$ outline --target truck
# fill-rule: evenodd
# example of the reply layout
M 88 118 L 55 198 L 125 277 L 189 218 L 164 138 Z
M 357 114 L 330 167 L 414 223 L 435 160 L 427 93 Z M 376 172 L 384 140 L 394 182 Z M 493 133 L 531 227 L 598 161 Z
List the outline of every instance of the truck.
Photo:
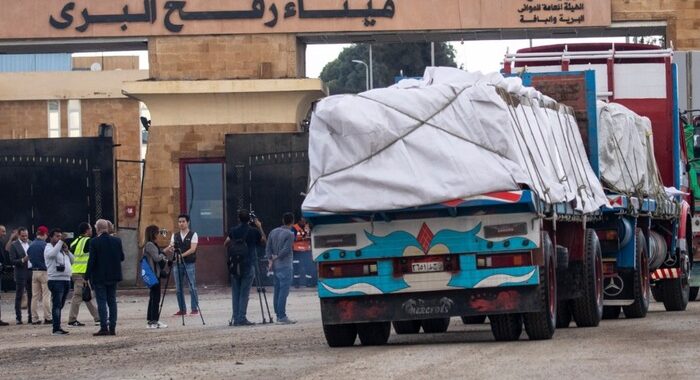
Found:
M 700 260 L 700 255 L 697 255 L 697 250 L 700 245 L 700 215 L 697 214 L 700 212 L 700 184 L 698 175 L 700 174 L 700 110 L 691 109 L 681 112 L 680 118 L 683 129 L 684 145 L 688 164 L 686 169 L 688 177 L 688 190 L 690 194 L 691 210 L 693 215 L 692 222 L 692 245 L 695 249 L 693 256 L 695 260 Z M 700 263 L 696 264 L 694 261 L 691 271 L 689 300 L 692 301 L 696 300 L 700 287 Z M 653 294 L 655 299 L 660 300 L 660 295 L 657 290 Z
M 691 214 L 681 192 L 653 187 L 655 192 L 617 193 L 604 188 L 598 149 L 599 94 L 595 68 L 572 71 L 560 61 L 555 71 L 551 66 L 557 54 L 523 51 L 507 57 L 503 74 L 480 75 L 430 67 L 422 80 L 405 80 L 392 88 L 324 99 L 315 106 L 310 125 L 310 184 L 302 211 L 312 226 L 312 250 L 319 272 L 318 291 L 325 337 L 330 347 L 353 346 L 358 337 L 363 346 L 386 344 L 393 328 L 397 334 L 438 333 L 446 332 L 452 317 L 461 317 L 464 323 L 481 322 L 488 316 L 493 337 L 500 341 L 518 340 L 524 330 L 531 340 L 551 339 L 557 327 L 568 327 L 572 320 L 580 327 L 596 327 L 603 317 L 616 318 L 624 308 L 626 317 L 643 317 L 648 309 L 652 280 L 672 310 L 685 308 L 689 268 L 685 235 Z M 673 120 L 669 112 L 666 126 L 657 130 L 657 118 L 651 118 L 654 135 L 673 136 Z M 680 166 L 680 151 L 675 165 L 673 155 L 664 156 L 656 172 L 666 176 L 665 168 Z M 512 77 L 512 70 L 524 62 L 541 63 L 539 73 L 529 69 Z
M 693 160 L 689 160 L 685 131 L 681 129 L 678 106 L 678 70 L 673 61 L 673 51 L 649 44 L 592 44 L 554 45 L 523 49 L 514 54 L 506 54 L 504 72 L 523 71 L 525 77 L 524 82 L 565 103 L 572 105 L 577 111 L 580 123 L 585 123 L 586 119 L 600 123 L 589 127 L 588 151 L 592 166 L 604 184 L 610 205 L 602 210 L 603 218 L 592 225 L 601 241 L 604 266 L 604 318 L 619 318 L 621 309 L 627 318 L 645 317 L 651 293 L 669 311 L 685 310 L 690 296 L 691 268 L 693 261 L 692 215 L 695 211 L 690 207 Z M 604 156 L 595 150 L 621 141 L 596 141 L 592 138 L 599 135 L 603 113 L 610 107 L 624 108 L 631 111 L 636 123 L 648 122 L 643 138 L 649 143 L 648 161 L 657 166 L 646 171 L 647 181 L 656 182 L 645 191 L 634 187 L 620 188 L 620 178 L 634 179 L 634 170 L 618 146 L 609 150 L 618 156 L 609 155 L 608 159 L 620 158 L 619 173 L 601 173 L 602 167 L 596 158 Z M 589 91 L 587 102 L 581 102 L 582 96 L 563 83 Z M 604 104 L 596 108 L 597 116 L 592 116 L 593 95 Z

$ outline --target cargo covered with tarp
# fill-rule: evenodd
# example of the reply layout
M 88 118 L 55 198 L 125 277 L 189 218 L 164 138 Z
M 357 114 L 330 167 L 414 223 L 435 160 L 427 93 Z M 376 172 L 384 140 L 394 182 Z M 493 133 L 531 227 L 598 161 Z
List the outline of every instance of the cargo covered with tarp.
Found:
M 572 110 L 544 96 L 532 88 L 523 86 L 520 78 L 505 78 L 499 74 L 482 75 L 451 68 L 428 68 L 422 80 L 405 80 L 389 88 L 374 90 L 355 95 L 342 95 L 327 97 L 316 104 L 311 120 L 309 150 L 310 169 L 309 188 L 302 208 L 306 211 L 327 212 L 349 212 L 394 210 L 440 203 L 500 191 L 531 189 L 544 201 L 551 204 L 567 202 L 580 212 L 591 213 L 607 203 L 602 187 L 589 164 Z
M 620 104 L 599 101 L 597 105 L 598 113 L 598 142 L 600 173 L 603 185 L 611 191 L 632 196 L 643 197 L 651 196 L 662 200 L 665 196 L 665 192 L 654 155 L 652 127 L 650 119 L 639 115 Z

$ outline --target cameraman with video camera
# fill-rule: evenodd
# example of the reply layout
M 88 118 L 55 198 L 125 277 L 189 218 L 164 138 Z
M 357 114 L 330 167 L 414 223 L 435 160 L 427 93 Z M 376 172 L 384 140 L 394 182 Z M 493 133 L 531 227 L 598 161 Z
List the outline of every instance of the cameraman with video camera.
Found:
M 47 268 L 48 286 L 52 296 L 52 313 L 53 335 L 66 335 L 69 333 L 61 328 L 61 311 L 65 303 L 70 287 L 70 282 L 72 274 L 72 264 L 74 260 L 73 254 L 69 251 L 68 247 L 62 239 L 63 235 L 60 229 L 55 228 L 49 234 L 49 242 L 46 246 L 44 252 L 45 261 Z
M 229 326 L 250 326 L 255 324 L 246 318 L 250 290 L 255 276 L 255 265 L 257 265 L 257 246 L 264 246 L 266 239 L 261 223 L 254 213 L 241 208 L 238 213 L 239 224 L 230 229 L 224 245 L 227 249 L 229 270 L 231 278 L 232 294 L 232 317 L 229 322 Z

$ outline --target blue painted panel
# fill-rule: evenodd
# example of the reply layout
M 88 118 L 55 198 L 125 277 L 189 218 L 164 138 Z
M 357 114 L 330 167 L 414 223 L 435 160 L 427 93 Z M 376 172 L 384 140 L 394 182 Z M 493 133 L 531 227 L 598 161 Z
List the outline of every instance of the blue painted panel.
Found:
M 70 53 L 61 53 L 59 54 L 16 54 L 0 55 L 0 72 L 33 72 L 56 71 L 72 71 L 72 58 Z
M 635 232 L 637 227 L 637 219 L 634 217 L 628 217 L 626 218 L 632 225 L 632 237 L 628 243 L 623 248 L 622 246 L 619 252 L 618 251 L 616 266 L 619 268 L 636 269 L 636 251 L 637 237 Z

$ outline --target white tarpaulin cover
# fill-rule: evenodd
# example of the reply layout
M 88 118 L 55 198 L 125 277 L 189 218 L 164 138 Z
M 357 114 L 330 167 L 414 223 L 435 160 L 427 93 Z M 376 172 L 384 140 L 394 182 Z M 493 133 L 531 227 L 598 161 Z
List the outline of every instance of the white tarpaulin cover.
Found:
M 653 139 L 651 122 L 647 117 L 643 117 L 623 106 L 615 103 L 607 103 L 599 101 L 597 105 L 598 111 L 598 140 L 600 173 L 604 185 L 614 191 L 631 195 L 658 196 L 665 193 L 661 183 L 653 149 Z
M 325 98 L 316 105 L 310 124 L 310 186 L 302 208 L 307 211 L 343 212 L 392 210 L 438 203 L 498 191 L 519 190 L 521 184 L 529 187 L 549 203 L 575 201 L 576 209 L 590 213 L 606 203 L 605 195 L 587 160 L 580 134 L 570 110 L 543 96 L 532 88 L 523 87 L 520 78 L 505 78 L 499 74 L 468 73 L 454 68 L 428 68 L 422 80 L 405 80 L 390 88 L 373 90 L 356 95 L 342 95 Z

